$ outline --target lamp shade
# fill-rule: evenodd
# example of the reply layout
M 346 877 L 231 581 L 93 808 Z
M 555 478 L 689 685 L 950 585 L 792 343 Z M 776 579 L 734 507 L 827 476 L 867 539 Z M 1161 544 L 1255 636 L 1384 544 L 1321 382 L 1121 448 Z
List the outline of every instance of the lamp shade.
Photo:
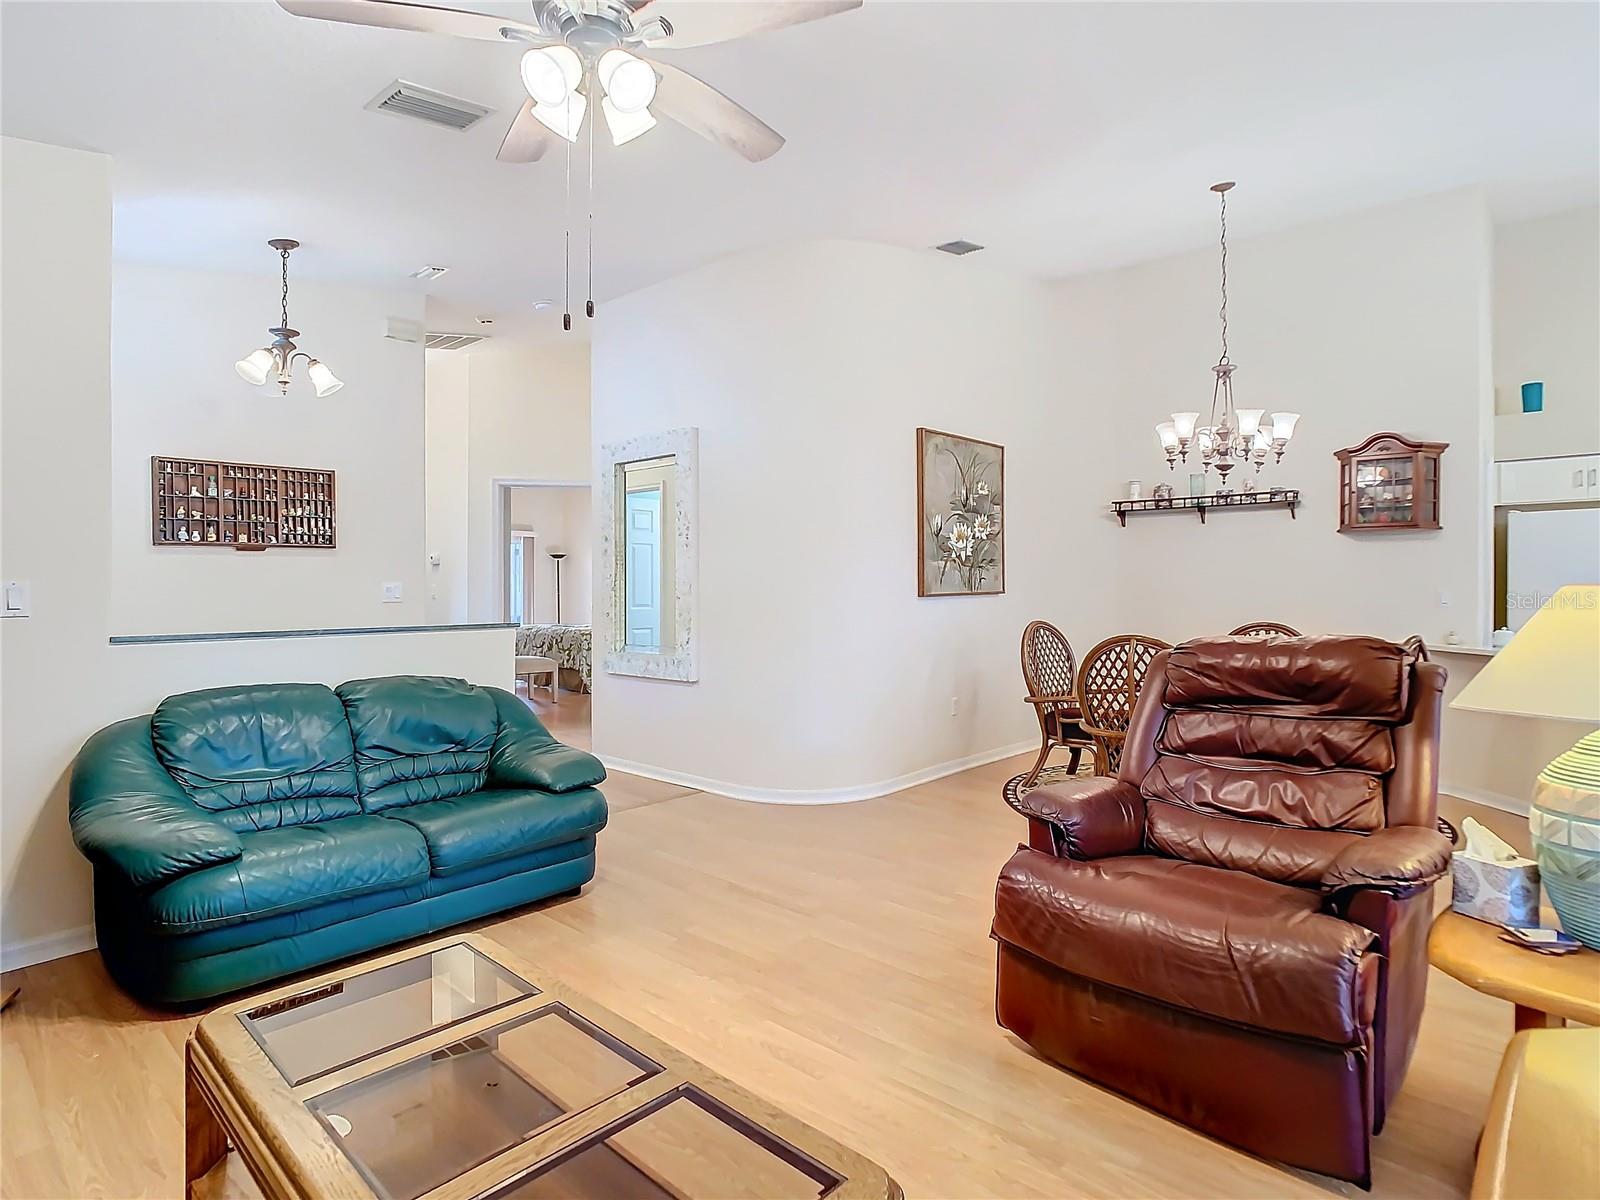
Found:
M 261 348 L 235 363 L 235 370 L 245 381 L 253 386 L 259 386 L 264 383 L 275 364 L 275 358 L 271 349 Z
M 1462 690 L 1452 703 L 1451 708 L 1512 715 L 1562 719 L 1600 726 L 1600 584 L 1577 584 L 1561 587 Z

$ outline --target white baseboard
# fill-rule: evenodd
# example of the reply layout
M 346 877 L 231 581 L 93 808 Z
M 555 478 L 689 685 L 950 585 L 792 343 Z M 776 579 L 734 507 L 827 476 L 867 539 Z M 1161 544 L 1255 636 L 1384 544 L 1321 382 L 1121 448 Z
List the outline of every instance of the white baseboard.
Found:
M 966 770 L 1037 749 L 1037 738 L 951 760 L 886 780 L 846 787 L 819 789 L 788 789 L 747 786 L 665 769 L 601 753 L 597 755 L 609 769 L 736 799 L 760 803 L 799 805 L 839 804 L 870 799 L 936 780 Z
M 1500 810 L 1520 816 L 1527 816 L 1529 811 L 1529 801 L 1525 798 L 1519 798 L 1493 791 L 1441 783 L 1438 790 L 1442 794 L 1447 794 L 1464 800 Z
M 0 946 L 0 971 L 10 971 L 93 949 L 96 945 L 95 932 L 91 924 L 70 930 Z

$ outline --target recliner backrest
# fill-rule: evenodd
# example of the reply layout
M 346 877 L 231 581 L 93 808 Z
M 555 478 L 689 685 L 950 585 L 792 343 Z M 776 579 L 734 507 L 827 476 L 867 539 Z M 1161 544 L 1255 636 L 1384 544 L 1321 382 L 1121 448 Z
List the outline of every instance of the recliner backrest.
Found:
M 159 761 L 197 805 L 238 833 L 350 816 L 360 812 L 353 740 L 343 707 L 331 688 L 316 684 L 259 684 L 208 689 L 174 695 L 162 701 L 151 717 L 151 740 Z
M 1396 735 L 1419 718 L 1417 698 L 1429 699 L 1420 717 L 1438 727 L 1438 689 L 1430 675 L 1419 690 L 1415 657 L 1399 646 L 1368 636 L 1277 639 L 1217 638 L 1189 641 L 1163 654 L 1153 665 L 1132 728 L 1122 778 L 1137 787 L 1146 800 L 1145 843 L 1156 853 L 1302 885 L 1315 882 L 1333 856 L 1354 839 L 1394 823 L 1416 823 L 1416 798 L 1395 796 L 1398 822 L 1391 822 L 1389 791 L 1399 764 Z M 1416 787 L 1408 774 L 1402 790 Z
M 346 682 L 335 689 L 348 717 L 353 738 L 361 807 L 370 812 L 480 791 L 486 782 L 489 762 L 499 728 L 497 710 L 489 692 L 458 679 L 415 676 L 396 676 Z

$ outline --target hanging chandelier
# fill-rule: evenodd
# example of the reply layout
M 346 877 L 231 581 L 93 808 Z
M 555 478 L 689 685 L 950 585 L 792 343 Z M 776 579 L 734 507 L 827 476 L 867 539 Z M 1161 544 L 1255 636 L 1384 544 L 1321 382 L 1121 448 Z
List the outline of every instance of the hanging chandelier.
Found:
M 1228 181 L 1210 187 L 1220 197 L 1220 292 L 1221 354 L 1212 370 L 1215 376 L 1208 424 L 1198 426 L 1199 412 L 1172 413 L 1171 420 L 1157 424 L 1156 430 L 1171 470 L 1180 458 L 1186 462 L 1191 448 L 1197 452 L 1206 473 L 1215 467 L 1220 483 L 1217 495 L 1230 495 L 1229 476 L 1235 467 L 1252 466 L 1258 476 L 1270 452 L 1279 463 L 1301 416 L 1294 412 L 1273 412 L 1264 423 L 1264 409 L 1236 409 L 1231 380 L 1236 365 L 1229 358 L 1228 324 L 1226 196 L 1236 183 Z M 1246 477 L 1245 491 L 1254 491 L 1254 480 Z
M 270 240 L 267 244 L 280 252 L 282 279 L 280 325 L 269 329 L 274 338 L 269 346 L 258 349 L 235 363 L 235 371 L 251 386 L 261 386 L 270 378 L 275 379 L 281 394 L 286 394 L 292 380 L 292 369 L 296 359 L 306 359 L 307 376 L 319 398 L 330 395 L 345 386 L 325 364 L 298 349 L 293 339 L 301 335 L 299 331 L 289 327 L 288 310 L 288 263 L 290 252 L 301 244 L 293 239 L 280 238 Z

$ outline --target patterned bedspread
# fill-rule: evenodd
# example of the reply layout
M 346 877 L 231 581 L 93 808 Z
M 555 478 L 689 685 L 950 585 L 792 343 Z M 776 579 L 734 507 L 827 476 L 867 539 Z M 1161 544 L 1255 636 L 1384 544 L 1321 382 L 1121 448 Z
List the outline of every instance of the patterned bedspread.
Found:
M 581 683 L 581 692 L 591 691 L 591 626 L 540 624 L 519 627 L 517 631 L 515 654 L 520 655 L 538 655 L 554 659 L 563 670 L 564 676 L 569 670 Z M 563 678 L 563 686 L 570 686 L 569 678 Z

